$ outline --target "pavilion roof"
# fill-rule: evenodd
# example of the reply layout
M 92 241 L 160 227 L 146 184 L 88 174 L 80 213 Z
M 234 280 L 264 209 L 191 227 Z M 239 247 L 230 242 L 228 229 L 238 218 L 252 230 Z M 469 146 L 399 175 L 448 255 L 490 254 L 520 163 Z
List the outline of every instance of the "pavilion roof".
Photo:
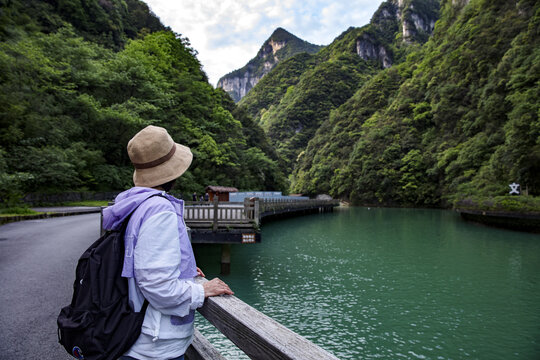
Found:
M 227 193 L 234 192 L 238 192 L 238 189 L 234 187 L 215 186 L 207 186 L 205 190 L 207 191 L 210 190 L 213 192 Z

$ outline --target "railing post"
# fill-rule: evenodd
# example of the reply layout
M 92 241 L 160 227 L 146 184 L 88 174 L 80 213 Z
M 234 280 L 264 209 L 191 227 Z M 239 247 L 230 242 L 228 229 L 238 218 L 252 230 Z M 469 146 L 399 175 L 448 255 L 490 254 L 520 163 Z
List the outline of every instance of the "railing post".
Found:
M 256 198 L 254 202 L 254 220 L 257 227 L 259 226 L 260 220 L 260 199 Z
M 217 231 L 218 227 L 218 209 L 219 207 L 218 202 L 219 202 L 218 198 L 214 196 L 213 207 L 213 227 L 212 227 L 214 232 Z
M 231 245 L 229 244 L 222 244 L 221 249 L 221 273 L 222 275 L 226 275 L 230 274 L 231 260 Z
M 101 205 L 100 216 L 100 236 L 101 236 L 105 233 L 105 229 L 103 229 L 103 209 L 106 207 L 102 206 Z
M 210 342 L 195 328 L 194 334 L 193 341 L 186 351 L 185 356 L 185 360 L 226 360 Z
M 250 204 L 250 199 L 248 198 L 244 198 L 244 212 L 245 216 L 247 219 L 251 219 L 252 214 L 252 210 Z

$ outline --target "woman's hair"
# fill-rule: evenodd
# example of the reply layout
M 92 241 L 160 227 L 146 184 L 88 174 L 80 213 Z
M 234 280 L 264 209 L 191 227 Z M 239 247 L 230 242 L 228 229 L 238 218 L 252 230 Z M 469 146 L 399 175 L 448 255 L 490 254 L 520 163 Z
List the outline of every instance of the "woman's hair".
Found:
M 167 192 L 169 192 L 172 188 L 175 183 L 176 179 L 174 179 L 164 184 L 160 185 L 158 186 L 162 188 Z

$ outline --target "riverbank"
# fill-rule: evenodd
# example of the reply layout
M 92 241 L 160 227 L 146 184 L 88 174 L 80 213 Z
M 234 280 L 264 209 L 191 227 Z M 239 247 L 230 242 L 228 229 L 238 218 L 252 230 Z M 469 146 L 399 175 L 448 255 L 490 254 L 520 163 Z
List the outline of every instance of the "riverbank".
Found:
M 536 213 L 516 213 L 506 212 L 488 211 L 456 209 L 463 219 L 491 226 L 527 232 L 540 233 L 540 214 Z
M 464 220 L 475 222 L 490 226 L 528 232 L 540 233 L 540 197 L 520 195 L 516 196 L 507 195 L 494 197 L 480 196 L 471 196 L 459 198 L 446 206 L 426 206 L 395 204 L 352 204 L 342 200 L 341 204 L 347 206 L 358 206 L 370 208 L 392 208 L 415 209 L 429 209 L 454 210 L 458 212 Z
M 531 196 L 508 196 L 486 197 L 469 197 L 457 200 L 454 204 L 454 209 L 460 214 L 463 219 L 491 226 L 521 231 L 540 233 L 540 198 Z

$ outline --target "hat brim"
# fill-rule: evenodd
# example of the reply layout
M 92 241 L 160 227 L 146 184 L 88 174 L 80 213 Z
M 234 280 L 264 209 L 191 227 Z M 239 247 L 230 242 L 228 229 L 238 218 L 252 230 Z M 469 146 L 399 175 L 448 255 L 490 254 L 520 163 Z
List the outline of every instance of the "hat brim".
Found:
M 179 177 L 188 169 L 192 162 L 193 156 L 189 148 L 175 142 L 176 150 L 173 156 L 165 162 L 155 167 L 144 169 L 135 169 L 133 176 L 133 181 L 135 186 L 146 187 L 155 187 L 166 183 Z

